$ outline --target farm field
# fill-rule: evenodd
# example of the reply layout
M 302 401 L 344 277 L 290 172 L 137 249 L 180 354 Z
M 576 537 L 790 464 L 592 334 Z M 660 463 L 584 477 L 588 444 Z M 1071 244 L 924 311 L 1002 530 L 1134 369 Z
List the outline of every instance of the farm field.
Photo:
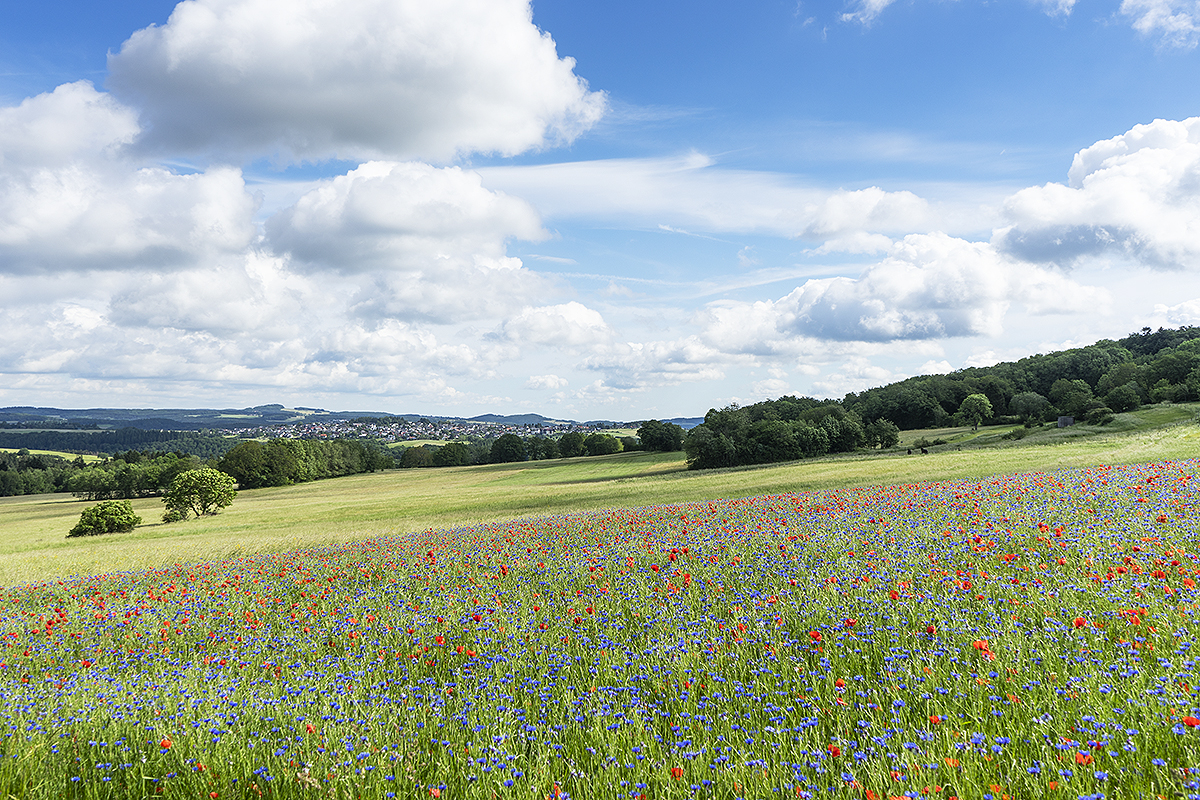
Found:
M 1185 797 L 1200 792 L 1200 711 L 1195 679 L 1197 460 L 1172 460 L 971 479 L 953 479 L 564 514 L 165 567 L 11 586 L 0 593 L 0 791 L 7 797 L 267 797 L 424 798 L 829 797 L 866 798 Z M 611 481 L 625 461 L 588 464 Z
M 85 463 L 94 463 L 102 460 L 101 456 L 89 454 L 79 455 L 81 454 L 60 451 L 32 449 L 27 451 L 33 455 L 44 455 L 61 457 L 68 460 L 73 460 L 77 458 L 82 458 Z M 0 447 L 0 452 L 13 453 L 17 453 L 22 450 L 18 448 L 8 448 Z
M 1092 465 L 1188 458 L 1200 455 L 1200 425 L 1185 423 L 1138 432 L 1097 435 L 1038 446 L 959 450 L 939 448 L 927 456 L 860 454 L 729 470 L 688 472 L 682 454 L 624 453 L 608 456 L 457 468 L 389 471 L 292 486 L 241 492 L 232 506 L 217 516 L 168 526 L 158 523 L 164 506 L 155 498 L 132 501 L 135 511 L 147 522 L 130 534 L 112 534 L 99 540 L 64 538 L 87 504 L 64 494 L 0 498 L 0 586 L 66 576 L 153 568 L 258 552 L 282 552 L 308 546 L 541 515 L 846 487 L 912 483 Z

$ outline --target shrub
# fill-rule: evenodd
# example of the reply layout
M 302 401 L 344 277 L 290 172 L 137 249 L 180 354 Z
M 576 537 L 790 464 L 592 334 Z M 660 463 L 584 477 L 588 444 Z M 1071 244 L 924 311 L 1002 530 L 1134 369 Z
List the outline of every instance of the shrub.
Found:
M 134 513 L 131 504 L 128 500 L 108 500 L 82 510 L 80 521 L 68 532 L 69 537 L 92 535 L 117 532 L 128 532 L 142 522 L 142 518 Z

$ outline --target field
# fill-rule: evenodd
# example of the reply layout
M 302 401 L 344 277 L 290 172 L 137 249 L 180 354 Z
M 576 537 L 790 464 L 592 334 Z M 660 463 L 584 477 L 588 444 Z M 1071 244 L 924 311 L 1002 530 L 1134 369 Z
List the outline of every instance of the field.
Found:
M 1200 795 L 1200 699 L 1196 694 L 1197 513 L 1200 430 L 1190 425 L 1050 446 L 879 458 L 852 458 L 700 475 L 680 471 L 678 456 L 644 454 L 468 469 L 408 471 L 245 493 L 219 517 L 83 542 L 62 537 L 83 504 L 46 496 L 0 503 L 6 570 L 15 559 L 27 578 L 0 591 L 0 795 L 7 798 L 260 797 L 610 798 L 1185 797 Z M 62 579 L 61 566 L 108 563 L 85 577 Z
M 157 499 L 134 500 L 134 508 L 148 523 L 131 533 L 111 535 L 99 541 L 64 537 L 87 504 L 65 495 L 0 498 L 0 586 L 67 576 L 151 568 L 261 552 L 283 552 L 308 546 L 543 515 L 837 488 L 910 483 L 1084 466 L 1188 458 L 1200 455 L 1200 427 L 1190 422 L 1144 431 L 1096 435 L 1044 445 L 985 449 L 938 447 L 929 455 L 841 456 L 787 464 L 719 471 L 687 472 L 681 454 L 624 453 L 611 456 L 457 468 L 391 471 L 294 486 L 241 492 L 232 507 L 216 517 L 173 525 L 157 524 L 164 508 Z
M 85 463 L 94 463 L 103 460 L 102 457 L 90 454 L 80 455 L 76 453 L 58 451 L 33 449 L 27 451 L 33 455 L 44 455 L 61 457 L 68 460 L 72 460 L 82 457 Z M 13 453 L 17 453 L 21 450 L 17 448 L 8 448 L 0 447 L 0 452 Z

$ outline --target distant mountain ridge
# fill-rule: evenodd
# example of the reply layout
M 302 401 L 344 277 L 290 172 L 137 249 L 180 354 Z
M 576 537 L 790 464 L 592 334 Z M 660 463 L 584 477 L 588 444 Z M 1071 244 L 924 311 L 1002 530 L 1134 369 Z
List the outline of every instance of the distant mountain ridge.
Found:
M 330 411 L 320 408 L 299 406 L 288 408 L 280 404 L 268 404 L 240 409 L 158 409 L 146 408 L 130 409 L 108 408 L 64 409 L 49 407 L 19 406 L 0 408 L 0 424 L 8 427 L 87 430 L 109 430 L 129 427 L 144 430 L 197 431 L 207 429 L 239 429 L 322 421 L 343 421 L 367 418 L 401 418 L 406 420 L 461 421 L 519 426 L 539 425 L 633 427 L 642 421 L 589 420 L 582 423 L 574 420 L 550 418 L 539 414 L 484 414 L 468 418 L 440 415 L 407 413 L 399 414 L 377 411 Z M 675 418 L 667 420 L 688 429 L 702 422 L 704 418 Z

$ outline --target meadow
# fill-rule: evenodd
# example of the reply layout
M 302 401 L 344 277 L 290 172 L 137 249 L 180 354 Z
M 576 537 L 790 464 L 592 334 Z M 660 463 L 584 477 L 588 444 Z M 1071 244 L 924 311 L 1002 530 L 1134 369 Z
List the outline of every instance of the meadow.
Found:
M 531 465 L 348 478 L 246 494 L 207 524 L 251 527 L 233 512 L 249 506 L 280 528 L 330 509 L 327 485 L 359 482 L 382 495 L 386 478 L 429 481 L 411 502 L 432 505 L 422 521 L 463 512 L 500 517 L 474 524 L 366 534 L 387 522 L 391 494 L 347 523 L 347 540 L 289 547 L 268 537 L 248 552 L 8 584 L 0 593 L 0 794 L 16 798 L 226 797 L 849 798 L 1200 797 L 1200 705 L 1195 684 L 1197 461 L 1170 453 L 1197 449 L 1194 425 L 1109 440 L 1103 452 L 1084 443 L 995 451 L 987 462 L 966 451 L 912 458 L 852 459 L 702 475 L 680 472 L 671 457 L 585 459 L 561 473 Z M 553 504 L 603 503 L 657 494 L 703 497 L 568 511 Z M 90 543 L 124 549 L 132 560 L 155 540 L 134 534 Z M 1020 454 L 1025 468 L 978 477 L 928 475 L 1007 466 L 1004 454 Z M 215 552 L 238 533 L 180 528 L 182 541 L 209 539 Z M 464 481 L 470 498 L 452 498 L 443 480 Z M 373 492 L 342 494 L 347 515 Z M 899 479 L 879 486 L 880 462 Z
M 1062 435 L 1046 429 L 1047 441 L 1002 442 L 1003 447 L 971 445 L 983 436 L 985 444 L 998 441 L 1003 432 L 984 428 L 975 436 L 967 430 L 938 432 L 952 442 L 924 456 L 903 453 L 838 455 L 801 462 L 689 473 L 682 454 L 621 453 L 617 455 L 470 467 L 388 471 L 297 485 L 240 492 L 233 506 L 217 516 L 173 525 L 161 525 L 162 503 L 154 498 L 133 501 L 134 510 L 147 522 L 132 532 L 95 539 L 66 539 L 86 503 L 64 494 L 0 498 L 0 586 L 67 576 L 145 569 L 264 552 L 285 552 L 311 546 L 544 515 L 838 488 L 924 482 L 1094 465 L 1133 463 L 1200 456 L 1200 428 L 1192 420 L 1196 407 L 1156 406 L 1117 419 L 1129 432 Z M 1162 425 L 1161 415 L 1182 413 L 1185 421 Z

